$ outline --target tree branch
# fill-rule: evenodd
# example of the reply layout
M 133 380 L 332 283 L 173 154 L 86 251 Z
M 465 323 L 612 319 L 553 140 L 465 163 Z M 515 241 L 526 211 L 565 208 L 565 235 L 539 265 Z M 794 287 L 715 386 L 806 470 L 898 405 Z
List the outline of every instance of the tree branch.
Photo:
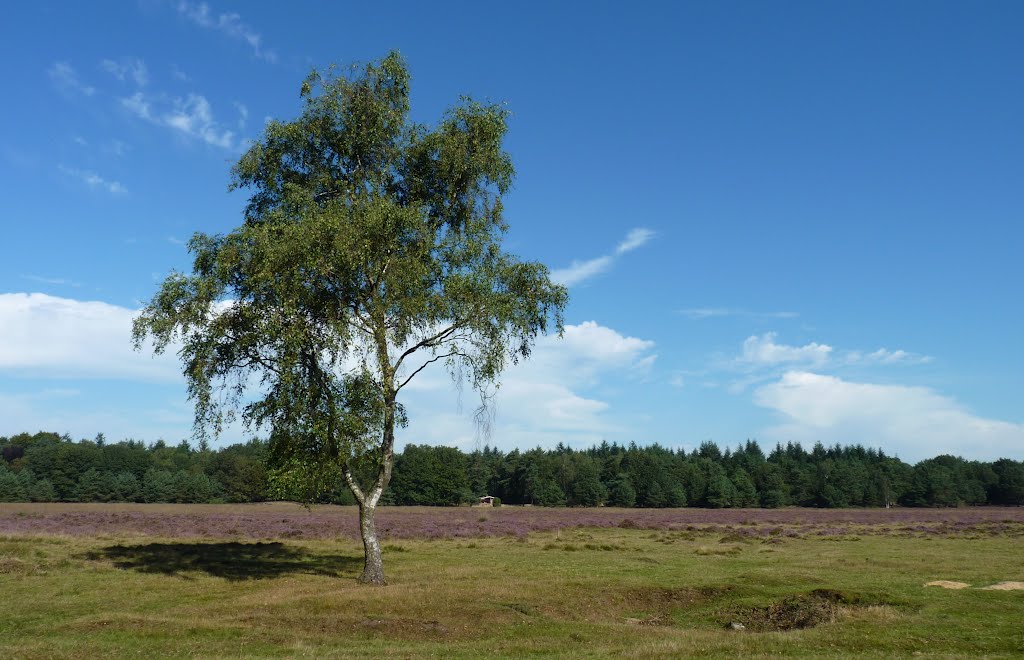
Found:
M 458 351 L 453 351 L 448 353 L 436 356 L 422 364 L 405 379 L 396 389 L 396 393 L 402 389 L 407 384 L 411 381 L 411 379 L 430 364 L 445 358 L 463 354 Z
M 353 477 L 347 461 L 342 466 L 343 475 L 347 484 L 359 503 L 362 504 L 365 502 L 365 496 L 361 489 Z
M 422 348 L 435 346 L 437 342 L 442 341 L 452 334 L 456 330 L 460 329 L 461 323 L 457 321 L 447 328 L 436 334 L 431 337 L 425 338 L 402 353 L 394 367 L 396 372 L 406 358 Z

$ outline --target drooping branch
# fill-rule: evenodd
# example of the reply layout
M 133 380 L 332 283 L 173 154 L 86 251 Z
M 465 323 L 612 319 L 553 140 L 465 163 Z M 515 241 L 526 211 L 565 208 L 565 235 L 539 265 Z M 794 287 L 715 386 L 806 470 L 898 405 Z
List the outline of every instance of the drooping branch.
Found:
M 434 357 L 426 361 L 410 374 L 402 383 L 397 386 L 396 393 L 406 386 L 415 376 L 429 365 L 442 359 L 458 356 L 467 357 L 465 354 L 458 351 L 453 351 L 448 353 L 434 356 Z

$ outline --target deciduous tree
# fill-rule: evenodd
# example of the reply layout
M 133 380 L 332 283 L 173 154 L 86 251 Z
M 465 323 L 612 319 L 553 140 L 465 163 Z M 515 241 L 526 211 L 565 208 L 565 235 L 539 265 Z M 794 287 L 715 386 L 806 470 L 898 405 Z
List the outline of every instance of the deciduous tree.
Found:
M 396 427 L 406 420 L 398 396 L 411 379 L 434 362 L 446 365 L 454 377 L 481 392 L 484 403 L 507 363 L 527 357 L 538 334 L 561 327 L 567 290 L 551 282 L 546 266 L 519 260 L 500 249 L 506 231 L 501 198 L 512 182 L 513 166 L 502 146 L 508 114 L 502 107 L 464 99 L 432 129 L 409 120 L 409 75 L 402 59 L 394 52 L 381 61 L 343 75 L 313 72 L 302 85 L 303 114 L 295 121 L 269 121 L 262 136 L 233 168 L 233 186 L 251 191 L 243 225 L 224 236 L 195 235 L 188 246 L 194 256 L 193 274 L 172 274 L 134 323 L 136 347 L 150 335 L 158 352 L 178 341 L 191 396 L 196 405 L 196 429 L 217 431 L 239 410 L 249 427 L 270 428 L 273 455 L 315 483 L 319 477 L 340 473 L 358 502 L 365 555 L 363 582 L 385 582 L 373 513 L 391 476 Z

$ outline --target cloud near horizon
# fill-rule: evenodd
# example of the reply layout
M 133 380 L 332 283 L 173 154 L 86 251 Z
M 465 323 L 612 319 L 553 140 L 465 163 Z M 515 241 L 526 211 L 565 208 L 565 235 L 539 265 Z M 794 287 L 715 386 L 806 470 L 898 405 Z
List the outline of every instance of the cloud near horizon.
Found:
M 463 410 L 463 406 L 475 410 L 480 402 L 475 393 L 459 390 L 441 366 L 423 371 L 411 384 L 405 401 L 412 424 L 398 435 L 401 443 L 423 443 L 454 445 L 468 450 L 485 441 L 506 450 L 544 445 L 553 446 L 559 442 L 580 447 L 598 443 L 610 434 L 623 431 L 622 422 L 613 418 L 613 406 L 599 391 L 607 376 L 619 381 L 642 378 L 656 358 L 653 341 L 627 336 L 594 321 L 586 321 L 576 325 L 566 325 L 563 339 L 553 335 L 539 337 L 530 359 L 509 366 L 500 379 L 501 384 L 490 402 L 493 425 L 482 430 L 475 425 L 471 410 Z
M 913 462 L 943 454 L 957 455 L 970 459 L 992 460 L 996 457 L 1017 455 L 1024 444 L 1024 424 L 988 419 L 975 415 L 953 399 L 925 387 L 852 382 L 833 376 L 797 370 L 787 372 L 776 382 L 759 386 L 754 393 L 754 403 L 777 413 L 782 423 L 765 429 L 762 437 L 773 442 L 798 441 L 805 444 L 859 444 L 870 447 L 900 447 L 904 449 L 900 458 Z
M 43 380 L 51 383 L 33 394 L 30 387 L 16 395 L 0 392 L 0 424 L 20 424 L 19 428 L 0 427 L 0 434 L 53 428 L 87 438 L 102 430 L 112 437 L 179 438 L 191 436 L 191 406 L 185 399 L 181 366 L 173 347 L 157 357 L 149 350 L 134 352 L 131 342 L 131 322 L 139 311 L 101 302 L 86 302 L 38 293 L 0 294 L 0 374 L 25 381 Z M 565 327 L 564 337 L 546 336 L 538 338 L 531 358 L 506 369 L 493 402 L 495 415 L 491 435 L 480 436 L 472 418 L 478 400 L 472 391 L 460 392 L 440 363 L 421 372 L 402 393 L 413 423 L 399 434 L 401 443 L 457 444 L 469 449 L 482 438 L 508 449 L 563 442 L 582 446 L 598 442 L 622 424 L 610 416 L 612 404 L 598 393 L 604 377 L 611 375 L 616 383 L 643 377 L 655 359 L 653 341 L 623 335 L 592 320 Z M 140 388 L 173 385 L 161 398 L 148 404 L 152 413 L 121 401 L 103 401 L 102 405 L 76 415 L 54 407 L 54 392 L 76 392 L 75 396 L 61 395 L 64 403 L 82 400 L 91 388 L 82 381 L 109 379 L 139 382 Z M 222 436 L 222 443 L 245 439 L 237 425 Z M 467 411 L 460 405 L 465 397 Z

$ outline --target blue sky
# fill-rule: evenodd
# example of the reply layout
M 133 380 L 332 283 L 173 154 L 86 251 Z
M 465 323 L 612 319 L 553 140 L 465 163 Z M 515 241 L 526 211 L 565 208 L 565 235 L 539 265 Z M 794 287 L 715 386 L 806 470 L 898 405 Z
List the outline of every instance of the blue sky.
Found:
M 861 443 L 913 461 L 945 452 L 981 459 L 1024 458 L 1024 297 L 1024 156 L 1024 6 L 1015 2 L 876 2 L 522 3 L 517 7 L 469 3 L 246 3 L 143 0 L 135 3 L 12 3 L 0 28 L 0 62 L 7 101 L 0 106 L 0 177 L 5 195 L 0 273 L 0 435 L 40 430 L 173 442 L 190 437 L 191 411 L 176 361 L 130 351 L 129 321 L 170 270 L 190 268 L 184 243 L 194 231 L 224 232 L 239 224 L 244 193 L 227 193 L 228 170 L 268 117 L 288 119 L 299 113 L 298 86 L 311 67 L 371 60 L 399 48 L 412 69 L 414 120 L 432 122 L 461 95 L 506 103 L 512 114 L 508 146 L 519 175 L 506 203 L 510 251 L 548 264 L 571 291 L 565 339 L 543 339 L 531 361 L 506 373 L 489 442 L 505 449 L 614 441 L 691 448 L 708 439 L 732 446 L 744 440 Z M 443 372 L 423 372 L 407 398 L 412 422 L 399 441 L 476 447 L 472 396 L 455 390 Z M 244 433 L 232 427 L 219 442 L 237 442 Z

